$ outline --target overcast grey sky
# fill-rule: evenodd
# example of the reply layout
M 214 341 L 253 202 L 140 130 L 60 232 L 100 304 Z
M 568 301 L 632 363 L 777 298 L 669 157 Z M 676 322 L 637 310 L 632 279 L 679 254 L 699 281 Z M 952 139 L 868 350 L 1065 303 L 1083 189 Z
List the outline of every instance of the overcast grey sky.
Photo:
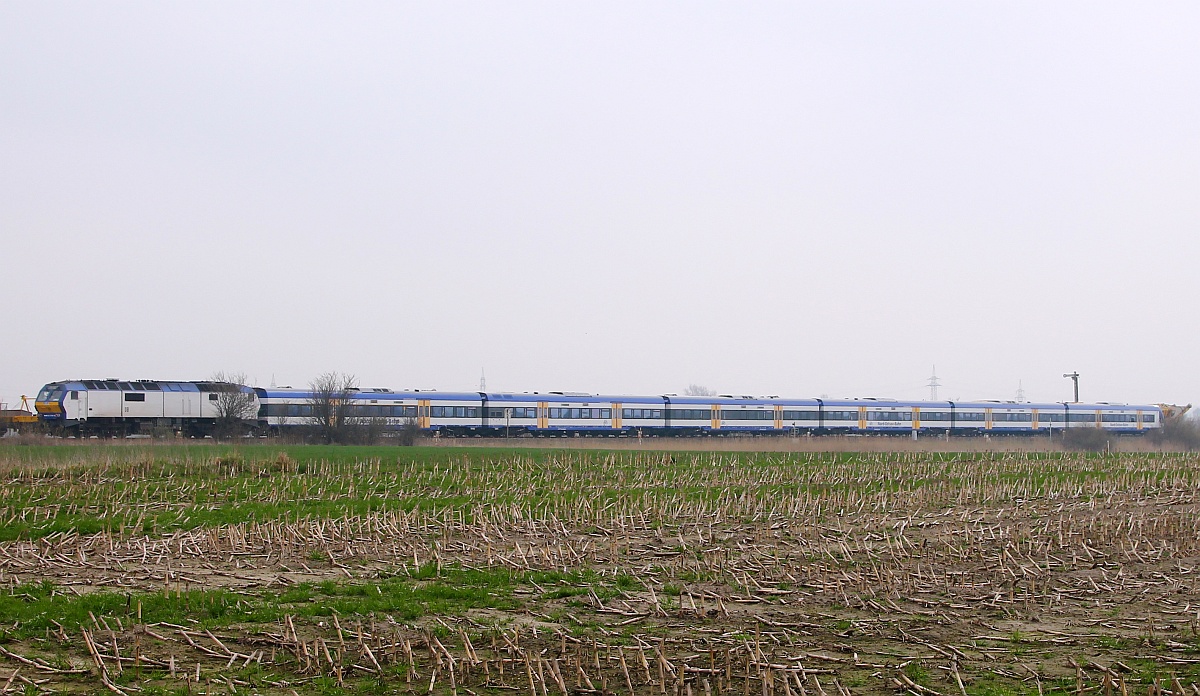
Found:
M 543 3 L 56 2 L 0 0 L 0 277 L 7 300 L 0 326 L 0 399 L 11 402 L 48 381 L 70 378 L 202 379 L 217 370 L 245 372 L 260 384 L 301 385 L 328 369 L 355 373 L 366 387 L 476 389 L 482 367 L 492 390 L 572 390 L 619 393 L 681 392 L 692 381 L 737 394 L 921 397 L 933 363 L 944 383 L 943 398 L 1013 398 L 1020 380 L 1031 400 L 1069 399 L 1067 371 L 1080 370 L 1085 400 L 1200 402 L 1195 277 L 1200 252 L 1200 4 L 1087 2 Z

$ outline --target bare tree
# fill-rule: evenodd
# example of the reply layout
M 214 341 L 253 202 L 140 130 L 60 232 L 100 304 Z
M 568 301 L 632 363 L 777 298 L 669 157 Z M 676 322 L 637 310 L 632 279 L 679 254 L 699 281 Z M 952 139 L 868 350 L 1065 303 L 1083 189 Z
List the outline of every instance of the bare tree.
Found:
M 311 408 L 311 421 L 320 439 L 327 444 L 346 440 L 348 431 L 358 423 L 351 413 L 353 395 L 358 391 L 356 378 L 352 375 L 335 372 L 327 372 L 310 382 L 310 395 L 308 401 Z
M 699 384 L 689 384 L 684 393 L 688 396 L 698 396 L 702 397 L 707 396 L 716 396 L 716 391 Z
M 252 388 L 246 385 L 248 380 L 245 374 L 218 372 L 213 374 L 207 387 L 212 392 L 216 394 L 216 400 L 211 402 L 215 415 L 213 435 L 217 439 L 226 439 L 248 431 L 248 422 L 257 417 L 257 397 Z

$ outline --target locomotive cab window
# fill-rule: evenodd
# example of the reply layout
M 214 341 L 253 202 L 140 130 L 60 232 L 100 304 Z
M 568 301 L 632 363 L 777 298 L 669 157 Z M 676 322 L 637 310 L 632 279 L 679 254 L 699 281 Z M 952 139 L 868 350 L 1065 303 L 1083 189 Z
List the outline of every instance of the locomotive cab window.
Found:
M 210 393 L 208 396 L 208 400 L 213 401 L 217 401 L 218 399 L 218 394 L 214 393 Z
M 145 402 L 145 394 L 137 392 L 129 392 L 124 394 L 124 401 L 129 402 Z

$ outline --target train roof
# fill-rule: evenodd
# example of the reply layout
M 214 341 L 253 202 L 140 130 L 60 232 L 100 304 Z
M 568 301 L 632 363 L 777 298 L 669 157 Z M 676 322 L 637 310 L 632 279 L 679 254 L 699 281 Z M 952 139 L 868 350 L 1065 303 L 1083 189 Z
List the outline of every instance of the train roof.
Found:
M 919 408 L 931 410 L 970 409 L 1004 409 L 1021 410 L 1032 409 L 1045 410 L 1060 409 L 1111 410 L 1159 410 L 1157 405 L 1094 403 L 1045 403 L 998 401 L 922 401 L 875 398 L 843 399 L 789 398 L 722 395 L 716 396 L 634 395 L 592 394 L 572 392 L 477 392 L 395 391 L 379 389 L 354 391 L 354 398 L 384 401 L 421 399 L 435 401 L 479 401 L 484 396 L 491 404 L 544 402 L 570 404 L 608 403 L 669 405 L 676 406 L 771 406 L 778 405 L 817 408 L 820 404 L 825 408 Z M 260 395 L 266 398 L 310 398 L 312 394 L 309 389 L 277 388 L 258 388 Z

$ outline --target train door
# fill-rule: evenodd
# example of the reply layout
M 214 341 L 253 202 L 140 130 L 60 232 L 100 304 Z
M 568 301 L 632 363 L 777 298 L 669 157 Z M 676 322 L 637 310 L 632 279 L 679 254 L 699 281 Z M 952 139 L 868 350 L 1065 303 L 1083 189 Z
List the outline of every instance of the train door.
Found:
M 615 402 L 611 404 L 612 412 L 611 424 L 613 429 L 620 429 L 622 426 L 622 404 Z
M 64 420 L 76 420 L 86 417 L 86 391 L 74 390 L 68 390 L 64 397 Z

